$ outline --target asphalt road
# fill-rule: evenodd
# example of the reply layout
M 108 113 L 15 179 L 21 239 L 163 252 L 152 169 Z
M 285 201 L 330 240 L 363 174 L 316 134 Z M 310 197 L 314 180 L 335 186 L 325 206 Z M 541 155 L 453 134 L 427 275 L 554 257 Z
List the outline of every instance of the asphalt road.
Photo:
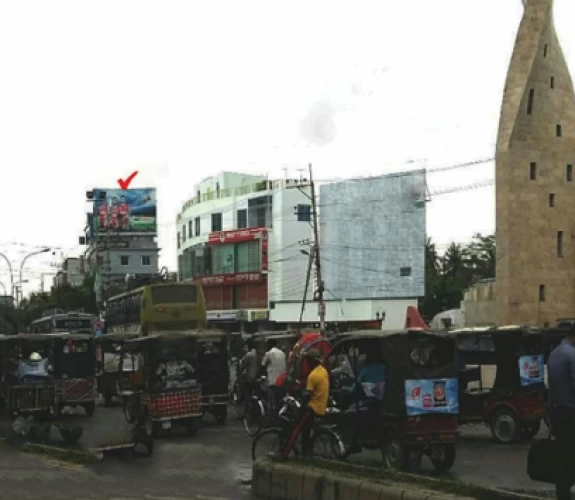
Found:
M 220 427 L 212 424 L 210 418 L 206 417 L 206 424 L 194 438 L 178 432 L 157 440 L 154 455 L 150 458 L 142 458 L 126 461 L 116 458 L 106 458 L 100 462 L 87 466 L 66 465 L 4 447 L 0 448 L 0 499 L 30 499 L 47 498 L 76 499 L 109 498 L 120 499 L 144 498 L 165 500 L 180 498 L 209 500 L 224 499 L 249 499 L 249 487 L 238 483 L 251 477 L 250 439 L 238 422 L 230 420 L 226 426 Z M 482 427 L 462 428 L 462 438 L 458 446 L 456 463 L 451 475 L 464 481 L 491 487 L 515 490 L 543 490 L 551 492 L 551 487 L 530 481 L 525 472 L 528 444 L 498 445 L 492 442 L 489 431 Z M 102 421 L 121 423 L 121 410 L 98 408 L 92 425 L 100 427 Z M 353 461 L 370 461 L 379 459 L 378 453 L 371 452 L 353 457 Z M 431 464 L 424 460 L 423 468 L 432 470 Z

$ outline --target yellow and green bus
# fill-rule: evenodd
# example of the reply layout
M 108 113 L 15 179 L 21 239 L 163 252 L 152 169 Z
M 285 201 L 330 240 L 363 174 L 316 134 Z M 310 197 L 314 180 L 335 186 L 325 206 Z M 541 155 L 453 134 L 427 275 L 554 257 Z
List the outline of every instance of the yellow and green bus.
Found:
M 110 298 L 107 302 L 105 320 L 108 333 L 132 332 L 145 336 L 156 331 L 206 328 L 207 319 L 205 297 L 201 286 L 193 283 L 163 283 L 144 286 Z

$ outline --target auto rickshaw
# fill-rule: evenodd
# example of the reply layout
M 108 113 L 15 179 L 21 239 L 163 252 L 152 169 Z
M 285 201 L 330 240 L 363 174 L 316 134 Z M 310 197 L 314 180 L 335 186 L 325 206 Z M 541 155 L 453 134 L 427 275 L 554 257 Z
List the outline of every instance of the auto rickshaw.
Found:
M 196 337 L 197 342 L 198 368 L 198 379 L 202 389 L 202 397 L 201 404 L 203 413 L 211 413 L 218 424 L 223 425 L 227 419 L 227 405 L 229 397 L 228 393 L 230 380 L 230 373 L 228 361 L 227 338 L 225 333 L 217 331 L 202 330 L 188 332 Z
M 456 347 L 455 339 L 415 329 L 393 333 L 371 330 L 357 331 L 347 335 L 334 344 L 326 363 L 329 369 L 332 395 L 340 410 L 338 427 L 346 445 L 347 455 L 360 452 L 364 449 L 381 449 L 384 466 L 397 470 L 419 469 L 424 454 L 429 457 L 435 469 L 444 472 L 454 465 L 457 435 L 458 391 Z
M 483 422 L 490 427 L 494 439 L 501 443 L 511 443 L 521 438 L 530 439 L 538 434 L 542 420 L 546 415 L 546 392 L 544 380 L 545 367 L 544 358 L 544 340 L 539 329 L 531 327 L 506 326 L 502 327 L 461 329 L 443 334 L 456 337 L 459 361 L 460 423 L 470 423 Z
M 125 400 L 124 413 L 128 423 L 144 422 L 148 433 L 156 437 L 162 430 L 170 430 L 175 423 L 183 423 L 193 436 L 201 425 L 202 415 L 201 401 L 202 389 L 199 379 L 198 360 L 198 340 L 196 334 L 179 332 L 163 332 L 152 335 L 130 339 L 124 343 L 119 370 L 123 371 L 123 364 L 128 360 L 136 366 L 131 393 Z
M 135 372 L 135 368 L 128 359 L 124 365 L 121 373 L 119 369 L 121 350 L 126 340 L 137 337 L 136 333 L 121 333 L 107 334 L 95 339 L 96 347 L 98 392 L 102 395 L 104 402 L 104 406 L 109 407 L 112 403 L 113 397 L 122 397 L 123 393 L 132 383 L 131 378 Z

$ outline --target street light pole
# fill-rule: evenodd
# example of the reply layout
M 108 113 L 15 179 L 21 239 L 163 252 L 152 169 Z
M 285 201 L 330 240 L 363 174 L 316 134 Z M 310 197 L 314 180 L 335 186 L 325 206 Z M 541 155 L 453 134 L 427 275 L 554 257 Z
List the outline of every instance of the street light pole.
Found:
M 11 294 L 13 297 L 14 295 L 14 285 L 13 270 L 12 265 L 10 261 L 6 255 L 0 252 L 0 257 L 2 257 L 6 262 L 9 268 L 10 274 Z
M 2 287 L 4 291 L 4 295 L 6 295 L 6 285 L 5 287 L 4 283 L 0 282 L 0 286 Z
M 23 280 L 22 276 L 24 265 L 28 258 L 48 252 L 52 249 L 49 248 L 45 248 L 31 253 L 25 256 L 21 263 L 19 276 L 20 278 L 20 294 L 23 299 L 23 286 L 22 288 Z M 20 301 L 18 301 L 19 305 Z

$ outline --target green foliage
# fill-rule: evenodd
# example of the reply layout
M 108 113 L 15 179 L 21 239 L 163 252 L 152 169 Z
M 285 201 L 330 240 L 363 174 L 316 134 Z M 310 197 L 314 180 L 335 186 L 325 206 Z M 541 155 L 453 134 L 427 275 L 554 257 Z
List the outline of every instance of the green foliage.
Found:
M 496 252 L 495 235 L 483 235 L 477 232 L 470 243 L 466 245 L 451 243 L 444 254 L 440 257 L 434 244 L 429 237 L 426 243 L 425 270 L 425 283 L 426 293 L 420 303 L 420 309 L 422 316 L 429 321 L 438 313 L 450 309 L 459 308 L 465 291 L 474 283 L 480 280 L 495 277 Z

